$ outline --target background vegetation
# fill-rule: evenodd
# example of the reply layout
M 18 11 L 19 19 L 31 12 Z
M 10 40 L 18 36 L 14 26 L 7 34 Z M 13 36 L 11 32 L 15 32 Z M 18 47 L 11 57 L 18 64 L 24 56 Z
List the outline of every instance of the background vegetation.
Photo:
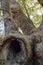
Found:
M 43 10 L 42 6 L 39 4 L 38 0 L 18 0 L 19 5 L 20 3 L 21 8 L 26 16 L 29 17 L 30 17 L 30 18 L 33 22 L 36 27 L 39 27 L 41 22 L 42 22 L 42 18 Z

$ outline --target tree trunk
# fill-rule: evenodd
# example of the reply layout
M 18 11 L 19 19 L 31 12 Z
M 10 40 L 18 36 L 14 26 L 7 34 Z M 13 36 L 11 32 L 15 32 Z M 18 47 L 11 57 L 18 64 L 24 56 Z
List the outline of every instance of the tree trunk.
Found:
M 22 11 L 19 4 L 15 1 L 17 0 L 11 0 L 11 5 L 10 6 L 12 13 L 13 18 L 15 22 L 18 26 L 19 27 L 20 27 L 23 33 L 27 35 L 31 34 L 30 33 L 30 31 L 33 31 L 31 30 L 35 28 L 35 27 L 31 20 L 29 20 L 31 19 L 26 17 L 26 16 Z
M 43 0 L 38 0 L 41 5 L 43 6 Z
M 43 21 L 42 23 L 40 27 L 40 28 L 33 30 L 35 31 L 30 35 L 24 35 L 25 34 L 29 34 L 29 31 L 30 33 L 32 29 L 35 29 L 34 28 L 33 24 L 30 23 L 31 21 L 32 20 L 28 20 L 30 21 L 29 23 L 27 18 L 22 12 L 20 8 L 19 10 L 19 8 L 15 10 L 15 9 L 12 11 L 14 15 L 13 16 L 14 19 L 18 26 L 19 27 L 21 28 L 24 34 L 22 35 L 23 34 L 19 34 L 16 27 L 15 28 L 14 22 L 9 18 L 9 12 L 8 14 L 9 10 L 8 12 L 7 9 L 5 6 L 6 10 L 5 8 L 4 13 L 5 11 L 4 16 L 4 17 L 7 16 L 4 20 L 5 24 L 5 31 L 7 36 L 5 38 L 4 36 L 4 40 L 3 38 L 1 43 L 3 44 L 0 46 L 0 65 L 4 65 L 2 64 L 7 65 L 43 65 L 43 31 L 42 26 L 43 28 Z M 17 33 L 14 32 L 16 29 Z M 3 0 L 5 2 L 8 0 Z M 2 7 L 3 8 L 4 8 L 3 4 Z M 13 33 L 11 32 L 13 29 Z M 8 15 L 5 14 L 6 12 Z M 18 51 L 19 48 L 19 53 Z

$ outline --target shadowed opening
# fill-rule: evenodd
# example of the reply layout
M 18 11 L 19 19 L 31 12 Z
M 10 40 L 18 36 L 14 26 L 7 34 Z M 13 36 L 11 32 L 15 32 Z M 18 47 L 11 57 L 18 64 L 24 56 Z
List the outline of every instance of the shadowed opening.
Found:
M 22 50 L 21 49 L 20 41 L 16 39 L 14 39 L 12 40 L 11 41 L 10 48 L 16 53 L 18 53 Z

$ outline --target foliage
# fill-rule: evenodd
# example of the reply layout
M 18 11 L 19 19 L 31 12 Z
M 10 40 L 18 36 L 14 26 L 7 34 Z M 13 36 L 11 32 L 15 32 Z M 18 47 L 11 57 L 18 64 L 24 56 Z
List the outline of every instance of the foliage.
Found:
M 18 0 L 19 5 L 20 3 L 21 8 L 26 16 L 29 17 L 30 17 L 30 18 L 33 22 L 36 27 L 40 27 L 39 26 L 42 20 L 43 8 L 42 7 L 37 0 Z

